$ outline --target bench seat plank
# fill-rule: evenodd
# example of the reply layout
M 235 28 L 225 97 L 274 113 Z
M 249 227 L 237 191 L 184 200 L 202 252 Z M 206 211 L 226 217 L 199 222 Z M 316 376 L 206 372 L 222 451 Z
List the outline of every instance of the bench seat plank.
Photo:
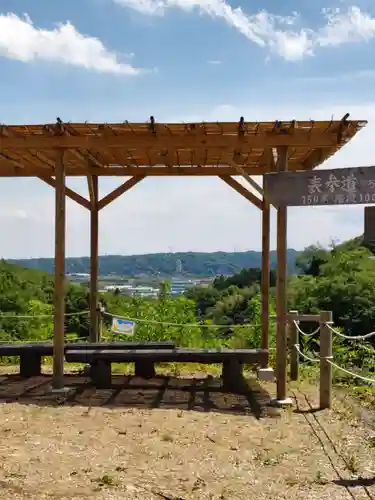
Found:
M 116 342 L 98 343 L 79 342 L 75 343 L 65 343 L 65 350 L 102 350 L 123 349 L 130 350 L 135 349 L 139 350 L 148 349 L 173 349 L 176 345 L 172 342 Z M 42 356 L 53 356 L 53 343 L 40 343 L 4 344 L 0 344 L 0 356 L 18 356 L 26 352 L 31 352 L 40 354 Z
M 154 362 L 191 362 L 207 364 L 220 363 L 231 359 L 235 359 L 241 363 L 250 364 L 259 363 L 267 359 L 268 351 L 260 349 L 185 349 L 181 348 L 173 349 L 160 349 L 156 350 L 152 349 L 136 350 L 122 349 L 110 350 L 106 349 L 98 350 L 77 350 L 73 349 L 67 349 L 65 354 L 67 362 L 91 362 L 97 360 L 106 360 L 110 362 L 134 362 L 138 360 L 148 360 Z

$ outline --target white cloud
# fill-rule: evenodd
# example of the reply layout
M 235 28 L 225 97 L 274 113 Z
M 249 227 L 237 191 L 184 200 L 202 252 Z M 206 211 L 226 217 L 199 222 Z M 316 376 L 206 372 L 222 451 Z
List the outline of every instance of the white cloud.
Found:
M 219 60 L 208 60 L 207 63 L 211 65 L 221 65 L 222 62 Z
M 34 25 L 28 16 L 21 18 L 12 13 L 0 14 L 0 56 L 24 62 L 31 62 L 37 60 L 55 62 L 97 71 L 96 72 L 129 75 L 138 75 L 141 70 L 125 62 L 120 62 L 116 54 L 108 50 L 99 39 L 82 34 L 69 22 L 57 25 L 55 29 L 50 30 L 38 28 Z
M 375 19 L 355 6 L 350 7 L 345 11 L 338 9 L 323 9 L 322 13 L 325 23 L 323 27 L 315 29 L 307 27 L 297 28 L 296 24 L 300 22 L 298 14 L 294 13 L 290 16 L 278 16 L 263 10 L 249 16 L 241 7 L 234 8 L 224 0 L 111 0 L 117 4 L 134 9 L 143 14 L 154 15 L 163 15 L 169 8 L 177 8 L 187 11 L 197 10 L 201 13 L 221 19 L 234 28 L 256 45 L 267 48 L 272 52 L 290 61 L 296 61 L 313 54 L 317 48 L 328 47 L 335 47 L 347 43 L 366 41 L 374 37 L 375 33 Z

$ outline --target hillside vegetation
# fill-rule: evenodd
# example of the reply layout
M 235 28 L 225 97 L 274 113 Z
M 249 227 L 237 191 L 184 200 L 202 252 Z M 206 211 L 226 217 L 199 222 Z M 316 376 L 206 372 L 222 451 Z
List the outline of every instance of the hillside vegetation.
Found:
M 248 252 L 224 252 L 204 253 L 192 252 L 147 254 L 143 255 L 121 256 L 117 255 L 103 256 L 99 257 L 100 275 L 113 274 L 130 277 L 143 275 L 154 276 L 152 275 L 173 276 L 176 272 L 176 263 L 179 259 L 182 264 L 184 275 L 197 276 L 230 275 L 238 272 L 244 268 L 259 268 L 261 264 L 261 252 L 250 251 Z M 50 258 L 35 259 L 11 260 L 7 262 L 21 266 L 53 273 L 54 261 Z M 90 273 L 90 262 L 88 257 L 66 258 L 66 273 Z M 294 272 L 297 252 L 292 249 L 288 249 L 288 266 L 290 272 Z M 272 251 L 270 255 L 271 267 L 274 268 L 276 264 L 276 252 Z

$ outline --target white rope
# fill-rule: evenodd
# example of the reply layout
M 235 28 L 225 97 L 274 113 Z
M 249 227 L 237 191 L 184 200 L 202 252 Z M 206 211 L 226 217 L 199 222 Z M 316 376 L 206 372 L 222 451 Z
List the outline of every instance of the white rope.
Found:
M 5 344 L 39 344 L 37 343 L 44 344 L 53 344 L 53 339 L 51 338 L 47 338 L 49 339 L 36 339 L 20 340 L 0 339 L 0 345 Z M 75 337 L 69 337 L 64 338 L 65 341 L 69 343 L 71 341 L 81 340 L 84 341 L 83 339 L 77 336 Z
M 365 377 L 359 374 L 357 374 L 346 369 L 340 366 L 328 359 L 327 360 L 331 365 L 339 370 L 344 372 L 354 377 L 370 383 L 374 383 L 375 385 L 375 379 L 371 378 Z
M 365 335 L 359 336 L 350 336 L 343 334 L 337 330 L 332 327 L 330 323 L 327 323 L 328 328 L 333 332 L 331 333 L 333 333 L 342 338 L 352 340 L 364 340 L 372 337 L 375 336 L 375 331 L 372 332 Z
M 300 348 L 299 344 L 295 344 L 294 346 L 299 354 L 304 358 L 309 361 L 312 362 L 320 362 L 320 358 L 311 358 L 303 353 L 300 349 Z
M 339 370 L 355 378 L 357 378 L 366 382 L 375 384 L 375 379 L 363 376 L 350 371 L 338 365 L 332 361 L 333 357 L 319 358 L 311 358 L 303 353 L 300 349 L 300 348 L 299 344 L 295 344 L 294 346 L 299 354 L 304 358 L 309 361 L 312 362 L 320 362 L 320 359 L 324 359 L 334 367 Z
M 228 325 L 206 324 L 197 323 L 191 324 L 184 324 L 167 322 L 154 320 L 150 320 L 141 318 L 133 318 L 110 313 L 108 312 L 103 312 L 106 316 L 132 321 L 136 323 L 142 323 L 158 325 L 166 326 L 185 327 L 206 327 L 216 329 L 227 328 L 231 328 L 231 329 L 235 328 L 252 327 L 258 327 L 262 324 L 236 324 Z
M 49 314 L 37 315 L 9 315 L 6 313 L 2 313 L 1 315 L 0 313 L 0 318 L 7 319 L 21 319 L 42 318 L 51 318 L 55 315 L 53 313 Z M 89 313 L 89 311 L 80 311 L 82 312 L 69 313 L 65 313 L 64 316 L 68 317 L 85 315 Z
M 308 337 L 312 336 L 319 332 L 320 328 L 320 326 L 317 327 L 313 332 L 309 333 L 307 333 L 303 332 L 299 326 L 299 322 L 295 320 L 292 322 L 294 323 L 296 327 L 298 332 L 302 335 Z

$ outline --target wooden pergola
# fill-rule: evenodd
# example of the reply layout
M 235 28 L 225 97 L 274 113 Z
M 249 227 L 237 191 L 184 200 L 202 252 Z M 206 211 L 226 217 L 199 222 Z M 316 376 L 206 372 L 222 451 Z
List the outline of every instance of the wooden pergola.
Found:
M 11 126 L 0 126 L 0 177 L 38 177 L 55 189 L 56 219 L 55 242 L 55 290 L 53 388 L 58 390 L 64 387 L 65 233 L 65 200 L 69 197 L 90 211 L 91 218 L 90 341 L 97 341 L 98 275 L 98 227 L 99 211 L 148 176 L 217 176 L 259 209 L 262 214 L 262 273 L 261 286 L 262 308 L 262 327 L 261 348 L 268 349 L 270 248 L 270 204 L 261 187 L 250 177 L 280 171 L 301 171 L 313 169 L 331 156 L 352 138 L 367 122 L 348 120 L 348 114 L 342 120 L 336 121 L 245 122 L 242 116 L 238 122 L 172 124 L 156 123 L 152 116 L 147 124 L 125 122 L 120 124 L 62 123 L 59 118 L 55 124 Z M 277 370 L 277 399 L 281 401 L 286 398 L 286 293 L 287 207 L 277 207 Z M 102 199 L 98 196 L 98 180 L 100 176 L 128 176 L 128 180 Z M 87 176 L 89 200 L 65 186 L 66 176 Z M 254 190 L 256 194 L 237 181 L 234 176 L 242 176 Z

